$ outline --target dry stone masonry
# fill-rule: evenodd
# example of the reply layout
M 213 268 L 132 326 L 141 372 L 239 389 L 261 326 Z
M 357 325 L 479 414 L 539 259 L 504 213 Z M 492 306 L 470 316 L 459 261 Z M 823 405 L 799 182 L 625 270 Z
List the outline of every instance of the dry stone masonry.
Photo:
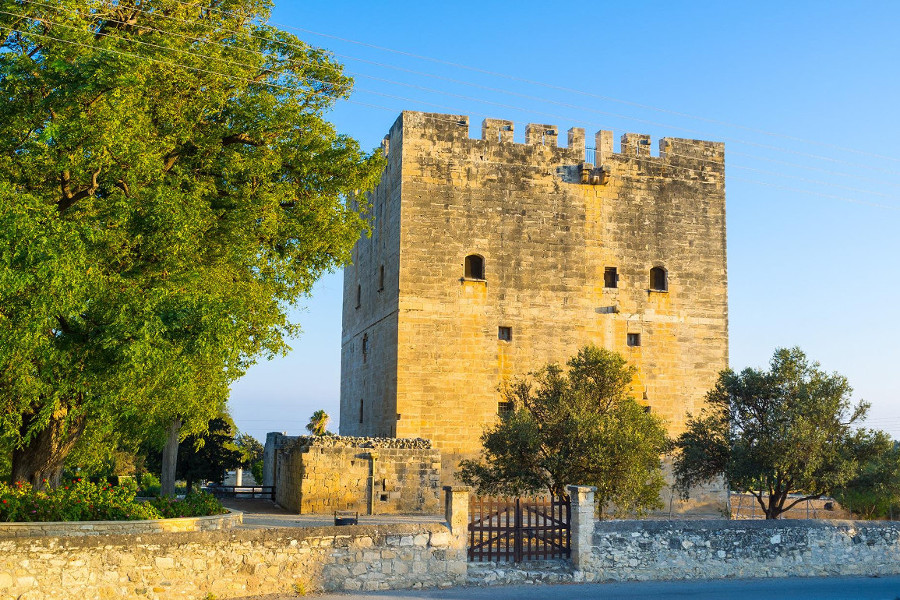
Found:
M 646 521 L 637 526 L 634 522 L 598 522 L 594 533 L 592 552 L 582 568 L 584 579 L 590 581 L 605 581 L 761 577 L 862 575 L 884 575 L 900 573 L 900 524 L 893 522 L 799 520 L 747 521 L 698 520 L 694 521 Z
M 0 598 L 36 600 L 135 599 L 152 600 L 215 598 L 244 598 L 251 595 L 274 594 L 297 596 L 324 590 L 374 590 L 459 585 L 465 581 L 466 566 L 465 547 L 444 525 L 359 526 L 339 528 L 289 528 L 227 532 L 98 536 L 67 538 L 0 539 Z
M 589 150 L 583 129 L 569 129 L 567 148 L 558 145 L 559 129 L 553 124 L 528 124 L 524 144 L 515 142 L 513 122 L 486 118 L 479 139 L 470 139 L 468 116 L 403 111 L 384 140 L 388 163 L 378 187 L 371 195 L 372 233 L 358 241 L 344 279 L 340 433 L 350 435 L 430 438 L 443 455 L 445 483 L 461 458 L 479 451 L 481 431 L 497 419 L 502 384 L 549 362 L 563 362 L 587 342 L 618 351 L 640 370 L 632 388 L 634 397 L 665 419 L 673 436 L 683 430 L 687 413 L 698 412 L 719 371 L 727 367 L 727 301 L 724 152 L 722 143 L 672 138 L 660 139 L 658 157 L 652 154 L 649 136 L 626 133 L 616 153 L 611 131 L 598 131 Z M 716 502 L 724 508 L 724 494 L 720 485 Z

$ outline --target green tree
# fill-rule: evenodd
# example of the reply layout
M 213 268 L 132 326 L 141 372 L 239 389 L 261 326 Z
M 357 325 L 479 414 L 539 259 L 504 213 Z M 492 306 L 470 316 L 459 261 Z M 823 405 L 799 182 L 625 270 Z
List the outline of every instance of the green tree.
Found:
M 568 483 L 597 486 L 596 498 L 601 512 L 638 513 L 662 506 L 659 497 L 664 482 L 661 469 L 661 456 L 669 446 L 666 431 L 660 419 L 649 413 L 629 396 L 628 389 L 635 371 L 620 354 L 588 345 L 568 361 L 566 370 L 556 364 L 550 364 L 525 379 L 518 379 L 503 391 L 504 400 L 513 408 L 482 435 L 483 450 L 481 460 L 463 460 L 460 472 L 461 479 L 482 493 L 515 495 L 546 490 L 555 495 L 565 496 Z
M 363 153 L 353 139 L 338 134 L 322 114 L 350 93 L 352 83 L 328 54 L 266 24 L 271 4 L 269 0 L 230 0 L 221 10 L 173 0 L 71 1 L 63 3 L 7 1 L 0 19 L 0 303 L 0 433 L 12 447 L 12 477 L 40 486 L 44 478 L 54 478 L 86 429 L 102 429 L 113 435 L 163 438 L 170 423 L 182 420 L 181 437 L 199 433 L 222 411 L 230 386 L 255 360 L 287 351 L 286 339 L 298 332 L 286 311 L 308 293 L 317 277 L 348 262 L 352 245 L 365 227 L 366 203 L 352 199 L 375 184 L 384 162 L 380 155 Z
M 240 466 L 244 455 L 240 448 L 235 443 L 235 429 L 230 418 L 219 417 L 210 421 L 204 434 L 189 436 L 180 444 L 175 475 L 186 482 L 186 488 L 189 493 L 193 488 L 194 482 L 207 480 L 222 483 L 227 470 Z
M 833 496 L 846 508 L 863 518 L 870 519 L 887 517 L 893 519 L 900 500 L 900 447 L 885 431 L 861 430 L 854 433 L 848 445 L 851 452 L 859 464 L 859 469 L 853 478 L 832 492 Z
M 327 427 L 330 417 L 325 411 L 320 409 L 314 412 L 310 418 L 310 420 L 306 426 L 306 428 L 313 436 L 323 436 L 329 434 Z
M 244 454 L 235 441 L 236 429 L 229 415 L 221 415 L 210 420 L 202 433 L 190 435 L 180 442 L 175 471 L 176 478 L 186 482 L 186 489 L 189 493 L 195 482 L 209 480 L 221 484 L 228 469 L 240 467 Z M 147 468 L 150 472 L 159 473 L 162 466 L 162 451 L 158 448 L 149 445 L 145 450 Z
M 715 386 L 707 395 L 707 408 L 698 416 L 689 418 L 686 431 L 676 441 L 677 453 L 675 463 L 676 484 L 685 499 L 692 486 L 723 475 L 731 489 L 746 491 L 754 496 L 768 519 L 773 519 L 800 502 L 824 495 L 848 482 L 856 471 L 858 462 L 849 444 L 854 440 L 851 425 L 864 417 L 869 405 L 862 402 L 852 405 L 851 389 L 845 377 L 822 371 L 818 363 L 810 362 L 799 348 L 775 350 L 768 372 L 749 368 L 738 374 L 728 370 L 722 372 Z
M 242 468 L 251 472 L 257 484 L 262 484 L 263 463 L 264 447 L 258 440 L 249 434 L 243 433 L 239 433 L 235 438 L 235 444 L 242 454 L 240 465 Z

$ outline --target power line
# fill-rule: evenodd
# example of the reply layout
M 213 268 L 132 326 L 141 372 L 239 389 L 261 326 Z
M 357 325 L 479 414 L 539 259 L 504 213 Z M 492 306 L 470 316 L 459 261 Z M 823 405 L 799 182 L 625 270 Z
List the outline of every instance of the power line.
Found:
M 900 158 L 877 154 L 788 135 L 725 121 L 621 99 L 539 81 L 475 67 L 468 65 L 404 51 L 334 35 L 272 21 L 268 19 L 266 23 L 279 28 L 300 31 L 321 37 L 333 39 L 403 56 L 471 71 L 491 76 L 576 94 L 616 103 L 711 123 L 728 127 L 737 128 L 773 137 L 779 137 L 793 141 L 820 145 L 838 150 L 851 152 L 871 157 L 900 163 Z M 245 16 L 235 12 L 208 6 L 202 8 L 228 15 Z M 173 1 L 184 6 L 196 7 L 196 5 L 179 0 Z
M 824 182 L 794 175 L 770 171 L 736 164 L 731 164 L 733 168 L 779 177 L 784 177 L 813 184 L 826 185 L 860 193 L 889 198 L 895 197 L 881 192 L 862 189 L 844 185 Z M 519 106 L 495 102 L 433 89 L 380 78 L 372 78 L 389 84 L 409 87 L 427 92 L 445 95 L 461 99 L 528 113 L 534 113 L 535 111 Z M 114 39 L 169 51 L 173 51 L 192 56 L 215 60 L 227 64 L 256 69 L 257 66 L 244 63 L 239 63 L 222 58 L 165 46 L 101 32 L 96 34 Z M 29 19 L 78 31 L 79 28 L 45 19 L 12 13 L 0 10 L 0 14 Z M 392 99 L 407 101 L 414 100 L 399 96 L 362 88 L 356 88 L 359 92 L 372 94 Z M 556 119 L 566 119 L 563 115 L 538 111 L 537 113 Z M 454 111 L 454 107 L 431 103 L 425 103 L 440 109 Z M 715 165 L 715 161 L 698 158 L 694 160 L 705 161 Z M 324 81 L 306 77 L 307 79 L 328 85 Z M 267 57 L 272 55 L 264 53 L 257 53 L 261 56 Z M 599 126 L 599 123 L 587 123 Z M 370 77 L 364 74 L 361 76 Z
M 651 109 L 705 121 L 757 131 L 769 135 L 783 137 L 796 141 L 800 141 L 810 144 L 833 148 L 839 150 L 900 162 L 900 159 L 864 152 L 851 148 L 847 148 L 780 134 L 715 120 L 658 108 L 581 91 L 516 77 L 437 59 L 417 55 L 384 47 L 321 33 L 302 28 L 271 22 L 271 24 L 279 27 L 301 31 L 332 38 L 420 59 L 459 67 L 491 75 L 569 92 Z M 540 102 L 554 103 L 574 109 L 600 113 L 609 116 L 665 128 L 678 130 L 706 137 L 717 137 L 721 140 L 727 142 L 754 146 L 778 152 L 783 152 L 836 163 L 847 164 L 844 160 L 781 147 L 728 137 L 710 136 L 701 131 L 686 128 L 637 118 L 619 114 L 600 111 L 587 107 L 554 101 L 547 99 L 521 94 L 507 90 L 474 84 L 468 84 L 501 93 L 520 96 Z M 190 21 L 129 6 L 129 10 L 133 10 L 153 16 L 159 16 L 181 22 L 213 29 L 214 25 Z M 243 18 L 249 16 L 213 7 L 205 6 L 174 0 L 179 4 L 192 8 L 201 8 L 223 14 L 236 16 Z M 875 167 L 871 165 L 855 163 L 856 167 L 897 175 L 896 171 Z M 55 8 L 49 5 L 33 0 L 22 0 L 34 5 Z M 281 41 L 291 47 L 306 49 L 312 47 L 308 45 L 299 45 Z M 269 38 L 252 35 L 250 36 L 264 41 L 274 41 Z M 225 32 L 244 34 L 245 32 L 224 29 Z M 382 80 L 397 85 L 410 85 L 389 80 Z M 431 89 L 431 93 L 447 93 Z M 503 107 L 509 106 L 501 103 L 494 104 Z M 528 112 L 534 112 L 527 109 L 516 108 Z M 357 74 L 361 76 L 375 78 L 364 74 Z M 553 118 L 567 118 L 555 116 Z
M 162 64 L 184 68 L 196 71 L 271 87 L 285 89 L 291 91 L 297 91 L 296 89 L 288 86 L 267 82 L 260 82 L 219 72 L 174 62 L 157 59 L 143 55 L 126 52 L 119 50 L 81 43 L 32 32 L 25 32 L 6 26 L 1 27 L 26 36 L 31 35 L 77 46 L 143 59 Z M 817 192 L 752 180 L 737 178 L 752 183 L 803 193 L 891 210 L 900 210 L 900 208 L 882 204 L 863 201 Z M 359 90 L 366 92 L 398 100 L 423 103 L 412 99 L 382 93 L 369 90 Z M 885 195 L 878 192 L 841 186 L 850 191 L 867 194 Z M 714 162 L 707 159 L 681 155 L 671 153 L 672 156 L 679 156 L 701 161 Z M 396 110 L 391 108 L 368 104 L 368 106 L 394 111 Z M 832 184 L 800 178 L 808 182 L 826 185 Z M 450 106 L 432 105 L 445 110 L 453 110 Z M 670 168 L 692 171 L 686 167 L 670 166 Z M 651 157 L 632 157 L 638 160 L 650 160 Z M 109 36 L 115 38 L 130 41 L 137 41 L 115 36 Z M 518 107 L 510 107 L 516 110 L 528 110 Z M 22 15 L 23 17 L 35 20 L 39 19 Z M 738 165 L 731 165 L 735 168 L 745 168 Z M 784 174 L 769 173 L 778 176 L 784 176 Z M 756 171 L 761 171 L 756 169 L 747 168 Z M 346 101 L 354 103 L 351 99 Z M 181 51 L 188 54 L 192 53 Z

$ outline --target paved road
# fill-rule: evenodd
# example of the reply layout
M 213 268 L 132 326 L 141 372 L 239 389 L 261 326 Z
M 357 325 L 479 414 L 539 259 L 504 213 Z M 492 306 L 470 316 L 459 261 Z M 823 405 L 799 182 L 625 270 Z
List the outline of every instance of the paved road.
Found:
M 625 583 L 516 586 L 485 588 L 458 588 L 430 591 L 401 591 L 322 595 L 315 596 L 316 600 L 509 600 L 537 598 L 551 600 L 658 600 L 667 599 L 716 600 L 746 600 L 775 599 L 800 600 L 900 600 L 900 576 L 885 577 L 788 578 L 784 579 Z

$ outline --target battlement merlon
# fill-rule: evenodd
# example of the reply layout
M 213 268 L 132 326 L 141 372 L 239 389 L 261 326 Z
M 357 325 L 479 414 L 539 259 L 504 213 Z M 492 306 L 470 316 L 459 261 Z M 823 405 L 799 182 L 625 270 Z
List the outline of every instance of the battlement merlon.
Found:
M 615 159 L 620 160 L 632 157 L 639 160 L 695 168 L 705 166 L 707 170 L 719 170 L 724 164 L 724 143 L 691 139 L 664 137 L 658 141 L 659 156 L 651 156 L 652 143 L 649 134 L 625 133 L 621 136 L 620 151 L 615 153 L 613 131 L 601 130 L 595 133 L 596 165 Z M 558 147 L 559 128 L 555 125 L 530 123 L 526 125 L 524 145 L 513 141 L 515 126 L 514 121 L 488 118 L 482 121 L 480 141 L 492 144 L 508 144 L 518 146 L 541 146 L 556 150 L 559 154 L 554 153 L 555 159 L 572 160 L 576 162 L 584 161 L 585 151 L 585 129 L 576 127 L 568 129 L 568 147 Z M 404 111 L 398 118 L 387 137 L 392 139 L 402 130 L 404 135 L 427 138 L 436 141 L 467 142 L 476 140 L 469 137 L 469 117 L 465 115 Z M 390 140 L 384 143 L 390 147 Z

